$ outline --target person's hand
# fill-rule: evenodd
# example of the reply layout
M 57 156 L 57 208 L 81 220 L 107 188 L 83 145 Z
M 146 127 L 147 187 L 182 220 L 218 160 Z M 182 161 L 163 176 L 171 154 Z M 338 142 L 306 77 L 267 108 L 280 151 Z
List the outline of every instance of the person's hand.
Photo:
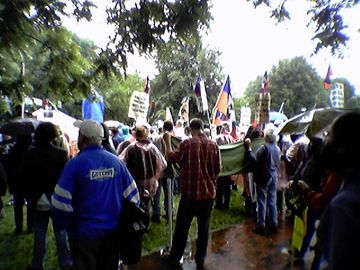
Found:
M 163 138 L 165 142 L 170 142 L 171 138 L 171 135 L 169 133 L 165 132 L 163 135 Z
M 251 143 L 251 139 L 250 138 L 246 138 L 248 139 L 245 139 L 244 144 L 244 146 L 246 150 L 250 150 Z

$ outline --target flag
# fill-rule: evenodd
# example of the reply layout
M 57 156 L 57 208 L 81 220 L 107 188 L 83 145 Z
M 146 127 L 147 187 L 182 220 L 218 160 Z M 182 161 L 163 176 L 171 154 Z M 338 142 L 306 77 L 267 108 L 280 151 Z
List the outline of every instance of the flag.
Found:
M 265 71 L 262 84 L 262 93 L 265 93 L 269 91 L 270 85 L 270 81 L 268 76 L 267 71 Z
M 150 95 L 151 93 L 150 80 L 148 75 L 145 81 L 144 92 Z
M 171 112 L 169 107 L 166 107 L 166 113 L 165 120 L 168 121 L 172 121 L 170 122 L 174 123 L 173 120 Z
M 208 105 L 207 98 L 205 90 L 205 86 L 204 82 L 201 77 L 201 75 L 199 75 L 197 79 L 196 84 L 194 90 L 197 106 L 199 112 L 204 112 L 208 110 Z
M 232 121 L 232 128 L 230 134 L 235 141 L 238 141 L 239 139 L 238 133 L 237 132 L 236 121 Z
M 184 97 L 182 100 L 178 115 L 181 120 L 183 120 L 183 123 L 188 125 L 189 123 L 189 99 L 188 97 Z
M 331 89 L 332 85 L 331 80 L 331 76 L 333 75 L 332 70 L 330 65 L 329 63 L 328 70 L 326 76 L 324 80 L 324 89 L 327 90 Z
M 235 117 L 234 106 L 232 97 L 231 93 L 230 82 L 229 76 L 228 75 L 225 83 L 220 93 L 214 108 L 213 115 L 213 124 L 218 125 L 224 122 L 231 120 L 231 121 L 235 121 Z

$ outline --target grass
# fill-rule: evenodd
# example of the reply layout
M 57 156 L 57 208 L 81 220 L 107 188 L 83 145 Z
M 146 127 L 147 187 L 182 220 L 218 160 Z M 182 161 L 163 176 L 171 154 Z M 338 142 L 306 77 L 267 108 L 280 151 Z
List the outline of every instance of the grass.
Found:
M 33 235 L 23 233 L 19 235 L 14 235 L 13 206 L 5 206 L 6 216 L 0 220 L 0 270 L 22 270 L 31 262 L 33 243 Z M 241 195 L 241 190 L 236 191 L 232 191 L 230 210 L 221 211 L 214 209 L 212 213 L 211 230 L 216 231 L 242 222 L 244 218 L 243 199 Z M 145 255 L 159 250 L 168 247 L 169 237 L 169 230 L 168 225 L 164 220 L 159 224 L 153 223 L 148 233 L 144 235 L 143 242 L 143 255 Z M 57 260 L 55 242 L 52 226 L 49 227 L 47 242 L 47 254 L 44 261 L 46 270 L 59 270 Z M 197 225 L 195 219 L 190 230 L 189 239 L 195 239 L 197 232 Z M 175 205 L 174 209 L 176 212 L 179 200 L 179 196 L 175 196 Z M 5 205 L 11 198 L 8 194 L 3 200 Z

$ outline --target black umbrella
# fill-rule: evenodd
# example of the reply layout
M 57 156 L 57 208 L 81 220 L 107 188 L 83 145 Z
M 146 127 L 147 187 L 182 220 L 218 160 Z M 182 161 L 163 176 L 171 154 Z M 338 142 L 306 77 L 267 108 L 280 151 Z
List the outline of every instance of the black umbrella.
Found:
M 40 122 L 40 121 L 37 120 L 32 118 L 26 118 L 22 119 L 18 119 L 12 120 L 0 127 L 0 133 L 12 136 L 27 135 L 33 133 Z
M 324 134 L 329 128 L 335 119 L 341 115 L 353 111 L 357 111 L 357 109 L 328 108 L 321 108 L 307 111 L 292 118 L 282 124 L 278 128 L 278 134 L 305 134 L 309 137 L 318 137 L 323 138 Z

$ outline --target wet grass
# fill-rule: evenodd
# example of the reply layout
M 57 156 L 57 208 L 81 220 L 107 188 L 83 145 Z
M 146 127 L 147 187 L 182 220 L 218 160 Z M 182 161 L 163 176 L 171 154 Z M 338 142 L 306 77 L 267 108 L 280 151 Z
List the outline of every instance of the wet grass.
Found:
M 33 243 L 33 234 L 29 234 L 23 233 L 19 235 L 14 235 L 13 207 L 5 205 L 5 210 L 6 216 L 0 220 L 0 270 L 22 270 L 31 262 Z M 219 230 L 239 223 L 244 220 L 243 198 L 240 190 L 236 191 L 232 191 L 231 200 L 231 205 L 229 210 L 218 210 L 214 209 L 212 213 L 211 228 L 212 231 Z M 144 235 L 143 242 L 143 255 L 145 255 L 161 249 L 169 247 L 169 226 L 163 218 L 160 224 L 153 223 L 149 232 Z M 45 270 L 59 270 L 57 260 L 55 242 L 54 236 L 51 224 L 48 231 L 47 246 L 47 254 L 45 260 Z M 194 220 L 190 230 L 189 239 L 196 239 L 197 229 L 196 219 Z M 175 195 L 175 205 L 174 210 L 176 211 L 180 197 Z M 12 198 L 8 195 L 2 198 L 5 204 Z M 172 225 L 174 230 L 175 224 Z

